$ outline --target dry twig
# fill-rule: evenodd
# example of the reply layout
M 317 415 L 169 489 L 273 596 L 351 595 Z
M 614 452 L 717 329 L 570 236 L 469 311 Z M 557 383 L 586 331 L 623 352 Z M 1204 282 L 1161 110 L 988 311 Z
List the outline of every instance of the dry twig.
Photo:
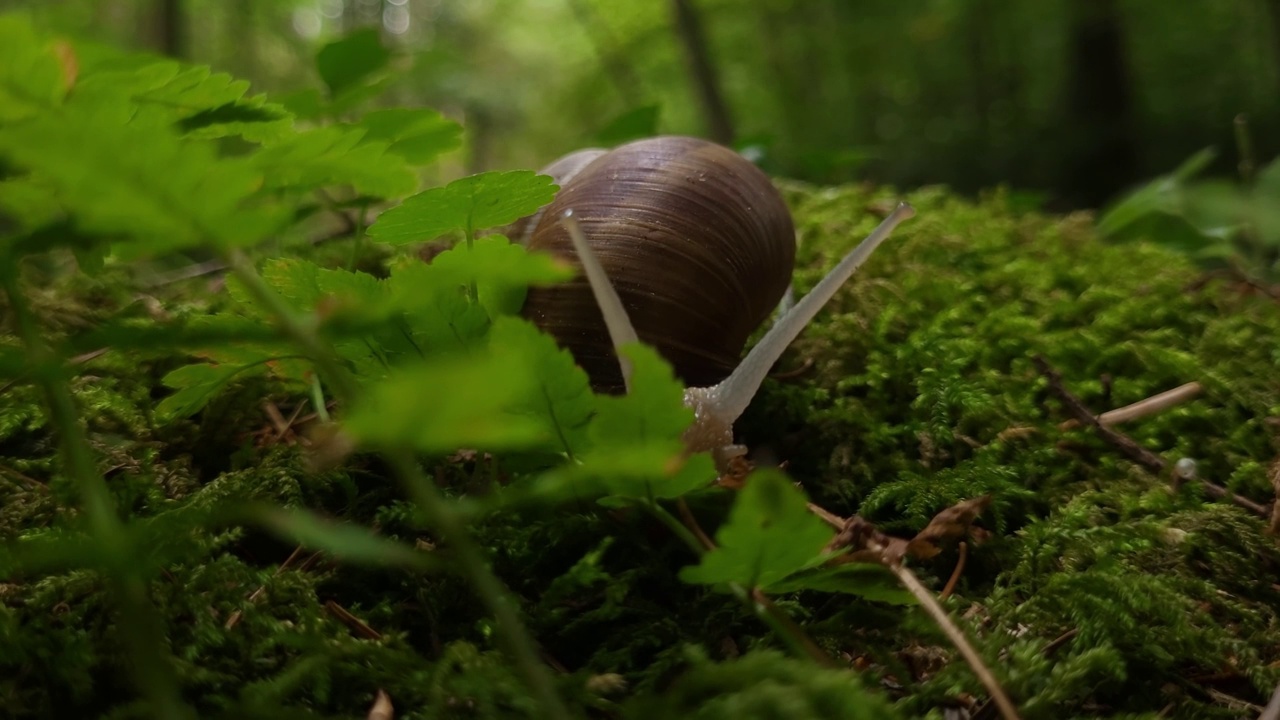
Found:
M 941 593 L 939 594 L 939 598 L 945 600 L 952 594 L 963 572 L 967 558 L 967 543 L 961 541 L 958 546 L 958 550 L 959 556 L 955 567 L 952 574 Z
M 290 567 L 295 560 L 301 555 L 303 548 L 300 544 L 291 553 L 277 568 L 273 573 L 273 577 L 277 576 L 282 572 Z M 228 617 L 223 629 L 231 630 L 240 622 L 243 616 L 243 611 L 237 610 Z M 251 593 L 247 599 L 250 604 L 254 603 L 266 592 L 266 584 L 260 586 Z M 309 558 L 304 567 L 312 562 L 318 555 L 318 553 Z
M 381 639 L 381 634 L 332 599 L 325 602 L 324 607 L 356 635 L 365 639 L 376 640 Z
M 901 583 L 918 599 L 922 607 L 938 625 L 965 659 L 985 687 L 1005 720 L 1018 720 L 1019 716 L 1015 707 L 1003 688 L 959 627 L 954 624 L 945 610 L 929 590 L 923 586 L 910 570 L 899 562 L 886 565 L 898 578 Z
M 1198 382 L 1193 381 L 1126 406 L 1108 411 L 1097 416 L 1098 422 L 1104 426 L 1110 426 L 1155 414 L 1196 397 L 1203 391 L 1203 386 Z M 1065 430 L 1080 426 L 1080 422 L 1073 418 L 1059 424 L 1059 430 Z
M 1097 434 L 1131 460 L 1158 476 L 1163 475 L 1169 467 L 1169 463 L 1157 454 L 1143 447 L 1127 436 L 1101 423 L 1080 399 L 1066 389 L 1060 373 L 1042 357 L 1037 355 L 1032 358 L 1038 368 L 1048 381 L 1051 390 L 1063 403 L 1066 409 L 1083 425 L 1092 427 Z M 1226 498 L 1238 506 L 1265 517 L 1271 516 L 1271 508 L 1231 492 L 1219 484 L 1201 478 L 1200 483 L 1206 494 L 1216 499 Z

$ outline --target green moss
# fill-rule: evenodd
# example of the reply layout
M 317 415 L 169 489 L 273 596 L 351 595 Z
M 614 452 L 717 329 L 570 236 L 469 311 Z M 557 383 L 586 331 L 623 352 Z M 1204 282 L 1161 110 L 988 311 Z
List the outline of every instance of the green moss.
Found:
M 1202 473 L 1262 503 L 1272 499 L 1266 470 L 1277 451 L 1273 417 L 1280 414 L 1276 369 L 1280 307 L 1218 283 L 1191 290 L 1197 271 L 1180 256 L 1146 245 L 1105 246 L 1093 238 L 1089 218 L 1017 214 L 1000 193 L 970 204 L 933 188 L 912 195 L 921 214 L 892 239 L 803 336 L 781 367 L 814 361 L 811 373 L 769 383 L 740 430 L 759 456 L 780 459 L 816 501 L 841 514 L 859 513 L 904 536 L 956 501 L 990 493 L 993 505 L 981 521 L 994 537 L 970 549 L 967 568 L 949 604 L 1027 717 L 1153 717 L 1168 705 L 1174 717 L 1236 717 L 1231 698 L 1261 704 L 1280 677 L 1280 595 L 1272 584 L 1280 554 L 1260 519 L 1147 475 L 1084 430 L 1059 431 L 1063 415 L 1029 358 L 1043 354 L 1090 407 L 1101 412 L 1196 379 L 1206 391 L 1194 401 L 1122 427 L 1133 439 L 1169 458 L 1194 457 Z M 112 352 L 79 366 L 74 388 L 94 450 L 121 511 L 147 542 L 136 562 L 155 571 L 148 585 L 187 699 L 210 717 L 361 716 L 382 688 L 404 718 L 537 717 L 538 709 L 497 645 L 494 625 L 459 578 L 299 560 L 277 573 L 294 548 L 263 532 L 225 523 L 217 514 L 252 502 L 304 508 L 374 528 L 386 537 L 431 547 L 448 564 L 450 543 L 432 532 L 375 460 L 357 456 L 335 471 L 312 473 L 299 447 L 264 441 L 264 401 L 291 408 L 301 401 L 261 377 L 235 384 L 192 419 L 160 426 L 150 410 L 162 392 L 158 378 L 185 358 L 167 351 L 128 354 Z M 987 694 L 934 625 L 914 609 L 810 592 L 775 599 L 833 656 L 865 668 L 862 672 L 824 670 L 778 653 L 779 642 L 736 600 L 677 580 L 693 556 L 664 527 L 639 513 L 581 505 L 501 513 L 476 522 L 478 539 L 513 592 L 548 662 L 563 667 L 558 689 L 581 714 L 602 717 L 935 717 Z M 0 701 L 16 717 L 140 717 L 147 712 L 130 690 L 113 605 L 96 571 L 14 573 L 0 591 Z M 21 381 L 4 391 L 0 425 L 0 539 L 29 543 L 78 529 L 78 500 L 63 477 L 37 391 Z M 889 197 L 866 189 L 787 187 L 802 241 L 795 284 L 804 291 L 875 223 L 867 211 Z M 108 281 L 76 281 L 41 296 L 42 319 L 60 334 L 128 307 Z M 433 476 L 453 495 L 473 494 L 530 463 L 457 458 L 433 463 Z M 729 498 L 710 492 L 690 500 L 708 530 L 723 516 Z M 938 588 L 957 559 L 952 548 L 914 569 Z M 358 638 L 325 604 L 341 606 L 377 631 L 378 639 Z

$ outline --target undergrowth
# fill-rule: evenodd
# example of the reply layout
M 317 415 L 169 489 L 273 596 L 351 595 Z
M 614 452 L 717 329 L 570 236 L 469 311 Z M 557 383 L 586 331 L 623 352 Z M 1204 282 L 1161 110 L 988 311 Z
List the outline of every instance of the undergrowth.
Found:
M 527 286 L 566 278 L 565 267 L 485 233 L 545 204 L 555 188 L 531 172 L 489 173 L 418 192 L 422 170 L 458 142 L 459 127 L 431 110 L 367 109 L 391 69 L 387 54 L 359 33 L 324 51 L 345 60 L 308 105 L 273 103 L 226 75 L 44 36 L 19 16 L 0 17 L 0 234 L 5 333 L 0 343 L 0 713 L 7 717 L 361 717 L 383 691 L 401 718 L 524 717 L 856 718 L 985 716 L 986 690 L 934 623 L 879 565 L 814 573 L 834 532 L 805 511 L 805 499 L 907 538 L 958 502 L 991 497 L 948 608 L 1026 717 L 1240 717 L 1256 711 L 1280 679 L 1280 594 L 1273 582 L 1280 554 L 1261 517 L 1147 473 L 1085 430 L 1058 428 L 1065 417 L 1030 358 L 1043 355 L 1098 413 L 1193 380 L 1205 388 L 1195 400 L 1123 427 L 1135 441 L 1259 503 L 1269 501 L 1280 397 L 1275 373 L 1280 316 L 1273 301 L 1222 282 L 1203 284 L 1187 259 L 1149 244 L 1099 244 L 1089 217 L 1018 214 L 998 191 L 974 204 L 933 188 L 909 194 L 920 215 L 882 250 L 798 342 L 779 369 L 811 368 L 769 381 L 740 431 L 759 464 L 787 463 L 752 475 L 739 494 L 712 487 L 712 460 L 683 454 L 679 438 L 691 416 L 664 361 L 634 346 L 635 386 L 628 397 L 596 397 L 569 356 L 517 315 Z M 797 290 L 804 291 L 872 226 L 892 197 L 886 189 L 783 186 L 800 230 Z M 933 591 L 944 585 L 961 552 L 954 544 L 911 565 Z M 684 502 L 719 545 L 709 553 L 672 516 Z M 443 235 L 453 246 L 424 264 L 414 250 Z

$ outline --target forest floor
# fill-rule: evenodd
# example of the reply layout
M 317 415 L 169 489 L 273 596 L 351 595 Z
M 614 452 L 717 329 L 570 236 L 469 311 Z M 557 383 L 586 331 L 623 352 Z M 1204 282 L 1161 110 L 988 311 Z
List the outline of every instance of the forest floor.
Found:
M 816 504 L 842 517 L 859 515 L 890 536 L 911 538 L 947 507 L 988 498 L 967 540 L 908 563 L 972 642 L 1024 718 L 1256 718 L 1280 680 L 1280 549 L 1269 512 L 1280 482 L 1280 308 L 1273 299 L 1200 270 L 1175 252 L 1140 243 L 1108 245 L 1096 238 L 1089 214 L 1055 217 L 1015 211 L 1000 192 L 974 203 L 927 188 L 910 195 L 920 214 L 875 256 L 788 353 L 739 430 L 758 464 L 781 464 Z M 989 693 L 935 621 L 885 573 L 859 574 L 851 591 L 778 593 L 772 599 L 835 666 L 796 657 L 737 599 L 677 577 L 695 558 L 664 526 L 639 513 L 582 503 L 485 515 L 472 525 L 497 574 L 511 589 L 565 702 L 586 717 L 825 718 L 996 718 Z M 365 717 L 381 691 L 399 718 L 540 717 L 540 709 L 495 639 L 500 631 L 463 581 L 448 573 L 415 573 L 342 561 L 233 522 L 171 525 L 148 524 L 158 576 L 148 587 L 184 697 L 209 717 Z M 305 394 L 258 375 L 237 381 L 189 419 L 158 417 L 164 375 L 190 359 L 174 350 L 108 352 L 79 357 L 73 388 L 99 465 L 123 514 L 142 521 L 249 501 L 308 508 L 425 549 L 437 542 L 376 457 L 361 455 L 316 471 L 308 447 L 315 414 Z M 55 558 L 0 585 L 0 717 L 144 717 L 147 708 L 129 690 L 128 628 L 116 623 L 106 582 L 92 570 L 63 570 Z M 79 500 L 58 471 L 57 444 L 36 385 L 17 379 L 0 390 L 0 538 L 8 542 L 56 531 L 75 521 Z M 141 297 L 109 270 L 36 286 L 29 302 L 46 327 L 69 333 L 135 302 L 152 314 L 199 313 L 218 292 L 205 276 Z M 785 185 L 800 237 L 796 291 L 810 287 L 891 201 L 884 191 Z M 460 453 L 434 461 L 434 478 L 456 498 L 520 479 L 520 466 L 484 454 Z M 1078 421 L 1179 388 L 1183 394 L 1167 406 L 1102 430 Z M 690 498 L 691 513 L 710 530 L 728 511 L 731 493 L 710 490 Z M 367 267 L 385 261 L 370 245 Z

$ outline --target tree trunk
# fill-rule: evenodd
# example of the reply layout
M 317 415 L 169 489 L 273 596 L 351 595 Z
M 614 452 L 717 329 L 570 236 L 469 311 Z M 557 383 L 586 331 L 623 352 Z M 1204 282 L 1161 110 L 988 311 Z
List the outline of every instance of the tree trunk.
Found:
M 1136 180 L 1137 155 L 1132 130 L 1132 91 L 1118 0 L 1072 0 L 1069 4 L 1071 11 L 1069 72 L 1063 128 L 1072 136 L 1064 146 L 1072 150 L 1064 160 L 1064 180 L 1062 187 L 1069 201 L 1095 208 Z
M 163 54 L 180 59 L 185 57 L 187 53 L 186 27 L 183 0 L 157 0 L 155 7 L 155 23 L 157 39 L 157 47 Z
M 712 139 L 724 145 L 732 144 L 735 135 L 728 110 L 722 96 L 699 15 L 691 0 L 673 0 L 673 10 L 677 34 L 683 46 L 703 109 L 708 130 Z
M 1280 67 L 1280 0 L 1266 0 L 1265 4 L 1271 28 L 1271 34 L 1273 61 Z M 1280 72 L 1276 75 L 1280 79 Z

